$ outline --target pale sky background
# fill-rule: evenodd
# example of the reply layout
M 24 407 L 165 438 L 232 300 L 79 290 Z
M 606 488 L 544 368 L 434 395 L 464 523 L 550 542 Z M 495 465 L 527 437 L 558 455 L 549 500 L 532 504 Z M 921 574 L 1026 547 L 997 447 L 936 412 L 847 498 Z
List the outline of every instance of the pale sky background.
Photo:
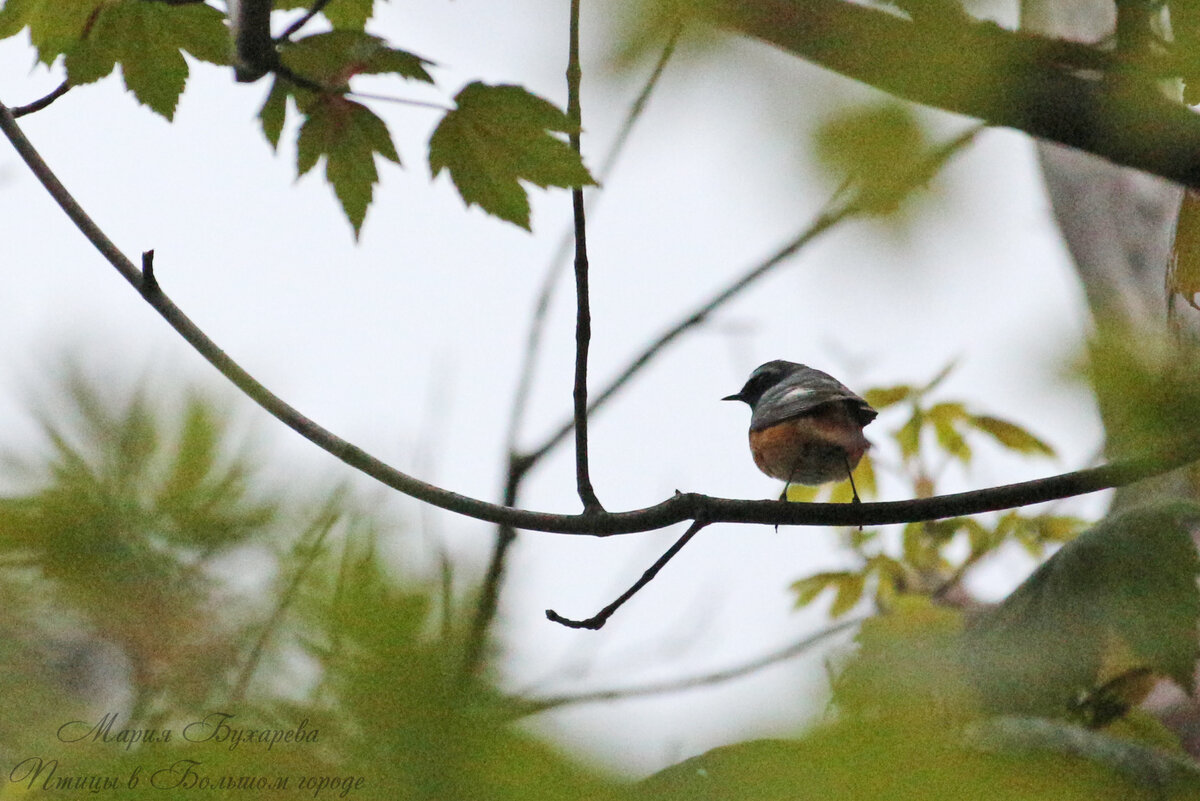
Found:
M 162 288 L 235 359 L 303 413 L 390 463 L 455 491 L 494 501 L 502 479 L 504 427 L 535 293 L 570 216 L 569 194 L 534 192 L 533 236 L 463 206 L 445 175 L 431 186 L 424 149 L 437 114 L 424 109 L 370 102 L 390 123 L 405 169 L 380 163 L 382 179 L 357 247 L 319 167 L 296 183 L 292 126 L 273 155 L 253 119 L 269 86 L 233 84 L 231 72 L 196 63 L 173 126 L 136 104 L 116 76 L 72 93 L 20 124 L 65 184 L 131 258 L 152 247 Z M 746 407 L 721 403 L 761 361 L 784 357 L 829 371 L 854 388 L 927 380 L 952 359 L 960 364 L 941 395 L 1026 425 L 1060 449 L 1058 462 L 1014 460 L 983 444 L 970 474 L 949 477 L 947 491 L 1044 476 L 1086 465 L 1098 450 L 1101 430 L 1088 392 L 1061 379 L 1061 365 L 1087 331 L 1086 309 L 1038 182 L 1030 141 L 1010 131 L 991 131 L 955 160 L 938 184 L 945 198 L 902 242 L 872 223 L 851 223 L 824 237 L 665 354 L 592 423 L 592 475 L 599 496 L 610 511 L 646 507 L 680 490 L 743 498 L 775 497 L 780 487 L 756 471 L 746 450 Z M 652 336 L 793 236 L 810 220 L 829 193 L 802 158 L 805 136 L 838 99 L 871 99 L 870 92 L 758 44 L 735 41 L 720 59 L 674 61 L 589 225 L 593 297 L 592 386 L 602 386 Z M 600 632 L 570 632 L 543 619 L 547 606 L 573 618 L 591 615 L 634 580 L 683 530 L 601 539 L 530 533 L 514 549 L 497 628 L 497 672 L 504 687 L 559 693 L 689 676 L 751 660 L 821 627 L 826 602 L 797 615 L 787 588 L 796 577 L 845 565 L 829 530 L 717 525 L 706 530 Z M 0 428 L 7 446 L 29 434 L 23 399 L 58 350 L 78 346 L 97 369 L 128 380 L 145 373 L 220 382 L 78 234 L 6 145 L 0 148 L 0 214 L 5 221 L 4 292 L 0 294 Z M 792 732 L 819 710 L 826 680 L 819 653 L 723 686 L 655 699 L 571 708 L 531 723 L 571 750 L 637 775 L 745 736 Z M 361 89 L 420 99 L 447 99 L 469 80 L 520 83 L 563 106 L 567 2 L 386 2 L 370 29 L 438 63 L 436 92 L 395 80 L 364 81 Z M 398 512 L 397 549 L 416 571 L 431 566 L 430 537 L 445 541 L 461 578 L 478 575 L 492 546 L 491 526 L 420 508 L 360 480 L 365 492 Z M 586 160 L 597 165 L 650 65 L 622 77 L 603 76 L 609 21 L 587 14 L 584 103 Z M 557 295 L 523 442 L 537 442 L 569 413 L 573 354 L 573 292 L 568 280 Z M 281 483 L 346 479 L 351 471 L 255 409 L 245 411 Z M 29 69 L 33 54 L 23 39 L 0 43 L 3 102 L 16 106 L 42 95 L 62 80 L 60 70 Z M 571 449 L 562 448 L 527 480 L 523 506 L 546 511 L 577 512 Z M 1029 571 L 1030 560 L 1014 553 L 982 565 L 975 585 L 992 598 L 1003 594 Z M 878 442 L 902 421 L 886 412 L 867 432 Z M 1059 508 L 1094 515 L 1104 500 L 1095 496 Z M 968 121 L 946 118 L 947 133 Z

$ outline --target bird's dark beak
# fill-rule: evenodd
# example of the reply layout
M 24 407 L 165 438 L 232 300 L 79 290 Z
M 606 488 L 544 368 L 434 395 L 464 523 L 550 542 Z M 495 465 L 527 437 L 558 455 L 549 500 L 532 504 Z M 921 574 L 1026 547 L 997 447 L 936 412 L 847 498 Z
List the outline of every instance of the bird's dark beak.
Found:
M 740 393 L 727 396 L 722 398 L 721 401 L 742 401 L 743 399 Z

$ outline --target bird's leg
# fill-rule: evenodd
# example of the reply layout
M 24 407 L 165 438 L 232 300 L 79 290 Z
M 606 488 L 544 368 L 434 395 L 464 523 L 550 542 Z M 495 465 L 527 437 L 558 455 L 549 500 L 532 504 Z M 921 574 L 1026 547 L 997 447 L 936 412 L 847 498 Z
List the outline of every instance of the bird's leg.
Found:
M 795 475 L 799 468 L 798 464 L 789 475 L 779 499 L 781 501 L 787 501 L 787 493 L 793 480 Z M 778 533 L 779 524 L 775 524 L 775 530 Z
M 843 452 L 844 462 L 847 470 L 848 478 L 852 488 L 853 497 L 852 498 L 852 503 L 861 503 L 861 500 L 857 492 L 852 473 L 853 472 L 848 459 L 848 455 Z

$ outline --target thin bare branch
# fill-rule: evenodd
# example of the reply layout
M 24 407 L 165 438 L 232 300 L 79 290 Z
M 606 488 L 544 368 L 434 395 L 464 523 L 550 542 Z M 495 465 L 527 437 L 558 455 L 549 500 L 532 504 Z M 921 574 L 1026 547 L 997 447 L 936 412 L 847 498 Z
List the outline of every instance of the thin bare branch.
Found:
M 610 617 L 658 574 L 661 570 L 706 524 L 702 519 L 696 519 L 677 541 L 645 571 L 633 585 L 594 616 L 583 620 L 569 619 L 550 609 L 545 610 L 547 619 L 567 627 L 595 630 L 602 628 Z
M 13 117 L 17 118 L 42 110 L 59 98 L 66 94 L 72 88 L 69 80 L 65 79 L 57 87 L 45 96 L 26 105 L 12 108 L 11 111 Z
M 859 526 L 912 522 L 1001 510 L 1115 488 L 1170 471 L 1200 459 L 1200 439 L 1191 438 L 1165 444 L 1159 452 L 1098 467 L 1009 485 L 916 500 L 854 504 L 800 503 L 724 499 L 692 493 L 680 493 L 654 506 L 632 511 L 594 515 L 549 513 L 508 507 L 455 493 L 397 470 L 310 420 L 270 391 L 228 356 L 118 249 L 63 186 L 25 136 L 8 108 L 0 103 L 0 128 L 40 182 L 85 237 L 162 318 L 190 345 L 240 391 L 289 428 L 353 468 L 406 495 L 463 516 L 522 529 L 568 534 L 611 536 L 660 529 L 676 523 L 701 518 L 708 523 Z
M 532 385 L 546 320 L 555 288 L 558 284 L 574 240 L 574 226 L 566 231 L 547 268 L 535 303 L 526 340 L 526 345 L 511 408 L 505 439 L 506 453 L 517 454 L 517 442 Z M 597 175 L 598 182 L 603 185 L 614 170 L 624 152 L 633 130 L 643 114 L 676 48 L 680 32 L 678 27 L 669 38 L 642 88 L 626 114 L 621 127 L 602 163 Z M 603 193 L 589 195 L 586 203 L 587 209 L 592 210 L 605 197 Z M 523 473 L 532 465 L 520 464 Z
M 859 625 L 869 617 L 863 616 L 836 623 L 797 642 L 744 663 L 707 674 L 625 688 L 619 688 L 520 700 L 516 701 L 516 716 L 521 717 L 564 707 L 590 703 L 605 702 L 660 695 L 691 690 L 726 682 L 752 674 L 776 664 L 801 655 L 829 638 Z
M 312 6 L 300 17 L 292 23 L 278 36 L 274 40 L 276 44 L 289 40 L 293 35 L 299 31 L 306 25 L 329 4 L 330 0 L 315 0 Z
M 583 187 L 576 187 L 572 192 L 575 249 L 574 266 L 577 308 L 576 321 L 576 352 L 573 395 L 577 491 L 586 516 L 604 512 L 590 479 L 587 420 L 588 409 L 587 371 L 591 334 L 590 296 L 584 196 Z M 569 56 L 566 74 L 568 87 L 567 113 L 573 124 L 569 137 L 572 148 L 580 155 L 582 122 L 580 87 L 582 72 L 579 54 L 580 0 L 571 0 L 569 32 Z

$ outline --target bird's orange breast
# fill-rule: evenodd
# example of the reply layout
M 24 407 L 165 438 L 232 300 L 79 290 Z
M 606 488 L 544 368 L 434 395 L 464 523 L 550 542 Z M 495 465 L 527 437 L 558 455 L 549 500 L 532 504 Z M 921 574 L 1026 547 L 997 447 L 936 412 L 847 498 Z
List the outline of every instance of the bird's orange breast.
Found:
M 754 461 L 761 471 L 774 478 L 789 482 L 814 485 L 847 478 L 848 469 L 855 467 L 870 446 L 862 432 L 862 427 L 854 420 L 845 404 L 831 403 L 806 414 L 763 429 L 750 431 L 749 438 Z

